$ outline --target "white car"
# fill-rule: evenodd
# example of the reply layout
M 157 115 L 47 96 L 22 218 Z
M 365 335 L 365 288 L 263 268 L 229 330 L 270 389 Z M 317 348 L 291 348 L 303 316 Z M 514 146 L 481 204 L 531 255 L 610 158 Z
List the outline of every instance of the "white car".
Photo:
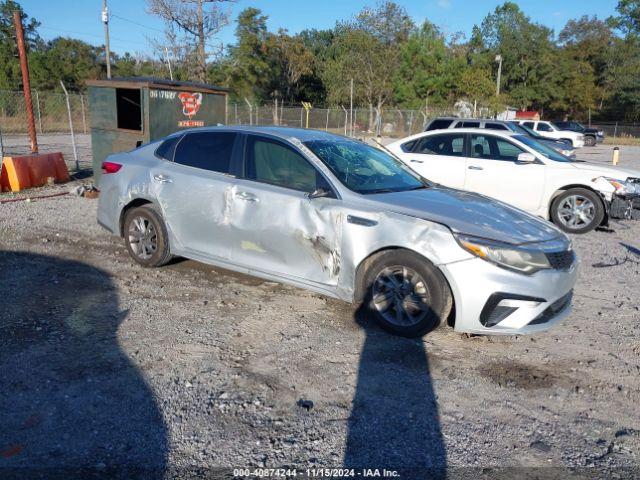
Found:
M 563 140 L 571 143 L 574 148 L 582 148 L 585 144 L 585 139 L 583 134 L 581 133 L 569 130 L 561 130 L 549 121 L 525 121 L 523 120 L 518 123 L 527 127 L 533 130 L 543 137 L 558 140 Z
M 392 143 L 386 147 L 412 169 L 427 179 L 451 187 L 479 193 L 508 203 L 533 214 L 550 220 L 566 233 L 585 233 L 607 223 L 608 218 L 640 218 L 640 171 L 605 165 L 572 160 L 543 145 L 530 137 L 509 132 L 474 129 L 457 129 L 423 132 Z

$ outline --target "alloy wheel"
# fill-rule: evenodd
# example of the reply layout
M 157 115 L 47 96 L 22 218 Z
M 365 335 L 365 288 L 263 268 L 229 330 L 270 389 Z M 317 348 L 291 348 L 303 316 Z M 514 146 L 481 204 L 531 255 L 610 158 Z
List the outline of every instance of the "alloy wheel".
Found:
M 158 245 L 158 239 L 155 227 L 149 219 L 142 216 L 135 216 L 129 224 L 128 235 L 128 239 L 131 249 L 136 256 L 143 260 L 148 260 L 156 252 Z
M 584 196 L 575 194 L 564 198 L 558 207 L 558 217 L 561 223 L 569 230 L 578 230 L 589 225 L 595 220 L 596 214 L 596 208 L 593 202 Z
M 383 269 L 378 275 L 372 285 L 372 300 L 376 309 L 383 318 L 392 324 L 405 327 L 415 325 L 424 319 L 430 309 L 428 291 L 424 280 L 417 272 L 410 268 L 403 266 L 392 266 Z

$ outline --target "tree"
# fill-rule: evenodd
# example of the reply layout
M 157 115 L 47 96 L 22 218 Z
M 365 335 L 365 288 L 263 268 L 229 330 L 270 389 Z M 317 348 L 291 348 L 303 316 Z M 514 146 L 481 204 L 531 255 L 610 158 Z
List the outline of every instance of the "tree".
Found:
M 253 8 L 246 8 L 238 16 L 236 32 L 237 44 L 229 48 L 228 69 L 228 83 L 237 97 L 252 100 L 266 100 L 269 95 L 269 88 L 272 84 L 272 70 L 268 55 L 270 41 L 266 25 L 267 16 L 262 15 L 260 10 Z
M 27 14 L 18 3 L 12 0 L 0 1 L 0 63 L 3 67 L 0 71 L 0 89 L 18 89 L 21 82 L 21 76 L 19 62 L 14 54 L 17 54 L 17 48 L 15 38 L 15 30 L 13 20 L 13 11 L 19 11 L 21 16 L 27 49 L 29 51 L 34 51 L 41 47 L 43 43 L 37 32 L 37 28 L 41 25 L 38 21 Z
M 640 34 L 640 0 L 619 0 L 618 4 L 616 8 L 619 16 L 611 19 L 613 24 L 624 32 L 630 34 Z
M 162 18 L 167 23 L 167 37 L 174 47 L 180 42 L 188 43 L 195 41 L 195 50 L 196 78 L 202 82 L 206 82 L 207 60 L 207 42 L 212 39 L 228 22 L 228 14 L 221 6 L 226 0 L 147 0 L 149 12 Z M 182 38 L 176 33 L 183 33 Z
M 454 83 L 451 69 L 448 64 L 450 57 L 444 37 L 438 28 L 426 20 L 421 27 L 410 34 L 407 40 L 400 48 L 400 58 L 399 67 L 394 82 L 394 91 L 396 100 L 402 105 L 413 108 L 422 106 L 429 102 L 440 103 L 447 100 Z
M 274 87 L 274 91 L 285 90 L 281 92 L 286 100 L 291 101 L 294 92 L 297 92 L 299 82 L 303 76 L 312 74 L 315 59 L 312 53 L 306 46 L 301 38 L 296 36 L 289 36 L 286 31 L 281 29 L 278 34 L 273 40 L 274 47 L 271 57 L 276 64 L 275 68 L 278 72 L 277 83 Z
M 547 78 L 553 67 L 553 56 L 555 52 L 552 37 L 552 31 L 548 28 L 532 22 L 520 9 L 515 3 L 506 2 L 483 20 L 481 27 L 482 37 L 485 45 L 492 54 L 501 54 L 503 59 L 502 83 L 505 90 L 518 107 L 524 109 L 533 105 L 542 106 L 548 99 L 548 91 L 546 90 Z

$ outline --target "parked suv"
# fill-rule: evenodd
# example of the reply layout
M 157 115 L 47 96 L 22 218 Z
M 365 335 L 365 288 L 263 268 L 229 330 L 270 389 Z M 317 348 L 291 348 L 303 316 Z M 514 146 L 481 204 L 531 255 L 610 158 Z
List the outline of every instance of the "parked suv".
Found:
M 550 122 L 546 121 L 519 120 L 519 123 L 528 127 L 544 137 L 559 140 L 565 140 L 571 142 L 574 148 L 579 148 L 585 146 L 585 139 L 583 134 L 581 133 L 569 130 L 561 130 Z
M 104 161 L 97 221 L 111 232 L 122 237 L 133 260 L 145 267 L 159 267 L 176 255 L 268 279 L 282 282 L 355 303 L 387 330 L 406 336 L 418 336 L 451 319 L 456 331 L 489 334 L 519 334 L 546 330 L 569 314 L 572 289 L 576 280 L 578 263 L 568 238 L 549 222 L 487 197 L 430 183 L 384 151 L 355 140 L 320 131 L 277 127 L 214 127 L 184 131 L 126 153 L 113 154 Z
M 586 127 L 579 122 L 571 121 L 554 121 L 553 124 L 554 125 L 561 130 L 568 130 L 584 134 L 585 145 L 589 146 L 593 146 L 604 141 L 604 131 L 593 128 Z
M 571 158 L 575 158 L 575 150 L 569 141 L 548 139 L 543 137 L 534 131 L 520 125 L 516 122 L 512 121 L 505 121 L 490 119 L 480 119 L 449 117 L 439 117 L 429 122 L 426 127 L 425 131 L 456 128 L 478 128 L 502 131 L 510 131 L 516 133 L 527 135 L 554 149 L 561 154 Z

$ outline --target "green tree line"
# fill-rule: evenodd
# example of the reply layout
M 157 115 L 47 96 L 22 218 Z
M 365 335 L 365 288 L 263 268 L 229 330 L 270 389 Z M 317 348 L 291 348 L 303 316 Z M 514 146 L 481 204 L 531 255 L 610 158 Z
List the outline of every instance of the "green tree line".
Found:
M 400 4 L 389 1 L 365 8 L 351 19 L 337 22 L 334 28 L 322 30 L 310 29 L 291 35 L 286 29 L 271 33 L 267 27 L 267 16 L 256 8 L 245 8 L 236 19 L 236 41 L 220 56 L 207 64 L 207 82 L 230 88 L 233 101 L 259 103 L 279 101 L 288 104 L 309 101 L 316 105 L 349 105 L 352 81 L 354 103 L 371 111 L 389 107 L 420 108 L 451 105 L 462 98 L 497 111 L 507 105 L 522 109 L 537 109 L 547 116 L 585 118 L 588 111 L 600 119 L 640 121 L 640 0 L 619 0 L 615 16 L 608 18 L 585 16 L 570 20 L 559 33 L 533 20 L 515 3 L 507 1 L 488 14 L 472 31 L 468 38 L 461 34 L 445 35 L 438 26 L 428 21 L 417 25 Z M 39 21 L 27 14 L 14 0 L 2 0 L 0 7 L 0 89 L 19 89 L 20 81 L 11 12 L 21 10 L 27 36 L 33 88 L 55 90 L 60 79 L 71 89 L 83 90 L 85 80 L 106 77 L 105 47 L 91 45 L 77 39 L 61 37 L 45 42 L 38 34 Z M 113 76 L 168 76 L 167 67 L 161 59 L 111 54 Z M 174 65 L 174 78 L 193 81 L 193 70 L 186 60 Z M 502 56 L 502 75 L 500 95 L 496 93 L 497 55 Z

